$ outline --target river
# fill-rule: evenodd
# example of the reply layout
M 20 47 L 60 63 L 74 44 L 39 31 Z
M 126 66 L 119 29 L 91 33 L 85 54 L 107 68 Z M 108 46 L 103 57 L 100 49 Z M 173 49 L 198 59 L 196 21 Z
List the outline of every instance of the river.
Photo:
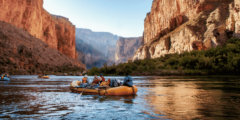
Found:
M 71 93 L 69 89 L 71 81 L 77 80 L 81 80 L 82 76 L 50 76 L 50 79 L 38 79 L 37 76 L 22 76 L 10 76 L 11 80 L 7 82 L 0 81 L 0 119 L 4 118 L 17 119 L 99 119 L 129 119 L 133 120 L 150 119 L 192 119 L 196 120 L 201 119 L 240 119 L 240 76 L 167 76 L 137 77 L 133 77 L 134 83 L 138 88 L 137 96 L 109 96 L 85 95 L 79 96 L 79 93 Z M 119 77 L 109 76 L 105 79 L 112 78 L 116 78 L 122 81 L 124 77 Z M 94 77 L 90 76 L 90 80 Z

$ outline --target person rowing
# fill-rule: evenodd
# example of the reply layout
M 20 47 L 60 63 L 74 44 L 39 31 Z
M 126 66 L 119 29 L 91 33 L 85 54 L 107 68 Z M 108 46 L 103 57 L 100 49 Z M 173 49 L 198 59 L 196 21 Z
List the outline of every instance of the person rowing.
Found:
M 88 78 L 88 76 L 86 74 L 83 79 L 82 77 L 82 83 L 89 83 Z

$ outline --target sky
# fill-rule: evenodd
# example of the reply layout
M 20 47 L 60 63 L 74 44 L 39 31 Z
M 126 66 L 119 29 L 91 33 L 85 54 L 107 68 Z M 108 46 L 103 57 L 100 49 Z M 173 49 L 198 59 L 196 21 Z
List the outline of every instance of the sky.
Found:
M 90 29 L 95 32 L 109 32 L 115 35 L 126 37 L 138 37 L 142 36 L 144 29 L 144 20 L 147 13 L 151 11 L 152 0 L 44 0 L 44 4 L 43 7 L 51 14 L 63 16 L 69 18 L 70 22 L 71 22 L 78 28 L 83 28 Z

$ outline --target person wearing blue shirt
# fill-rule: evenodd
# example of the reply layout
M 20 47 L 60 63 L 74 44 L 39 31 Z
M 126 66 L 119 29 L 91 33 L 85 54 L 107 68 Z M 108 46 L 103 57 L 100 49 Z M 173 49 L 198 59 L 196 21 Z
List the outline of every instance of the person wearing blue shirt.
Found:
M 132 87 L 133 86 L 133 82 L 132 77 L 130 77 L 128 73 L 126 73 L 126 77 L 124 79 L 123 86 L 127 86 Z

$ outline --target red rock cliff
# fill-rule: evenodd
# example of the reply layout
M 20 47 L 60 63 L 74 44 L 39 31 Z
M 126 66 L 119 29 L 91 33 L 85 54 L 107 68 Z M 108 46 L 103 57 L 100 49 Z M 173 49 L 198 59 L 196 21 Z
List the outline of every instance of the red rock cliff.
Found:
M 205 49 L 213 47 L 220 45 L 224 45 L 230 37 L 234 36 L 240 38 L 240 26 L 239 7 L 240 0 L 154 0 L 152 4 L 151 12 L 146 15 L 144 26 L 144 45 L 140 47 L 133 57 L 133 60 L 148 58 L 156 58 L 167 54 L 186 51 Z
M 72 58 L 76 58 L 77 59 L 76 53 L 74 52 L 76 52 L 75 41 L 75 26 L 70 23 L 68 19 L 63 17 L 57 16 L 52 15 L 52 18 L 56 24 L 55 23 L 55 28 L 58 42 L 57 47 L 60 52 Z
M 30 33 L 31 35 L 36 37 L 40 39 L 46 43 L 50 45 L 51 48 L 57 49 L 62 53 L 68 56 L 69 57 L 76 59 L 77 57 L 75 47 L 75 26 L 71 24 L 69 20 L 66 18 L 54 16 L 48 13 L 43 7 L 43 0 L 0 0 L 0 21 L 2 21 L 6 22 L 23 29 Z
M 147 14 L 146 19 L 145 17 L 144 32 L 144 41 L 145 43 L 149 41 L 158 35 L 162 35 L 163 36 L 178 27 L 182 24 L 190 19 L 193 19 L 199 12 L 204 11 L 206 12 L 211 11 L 220 5 L 224 2 L 232 1 L 234 0 L 154 0 L 152 4 L 151 12 Z

